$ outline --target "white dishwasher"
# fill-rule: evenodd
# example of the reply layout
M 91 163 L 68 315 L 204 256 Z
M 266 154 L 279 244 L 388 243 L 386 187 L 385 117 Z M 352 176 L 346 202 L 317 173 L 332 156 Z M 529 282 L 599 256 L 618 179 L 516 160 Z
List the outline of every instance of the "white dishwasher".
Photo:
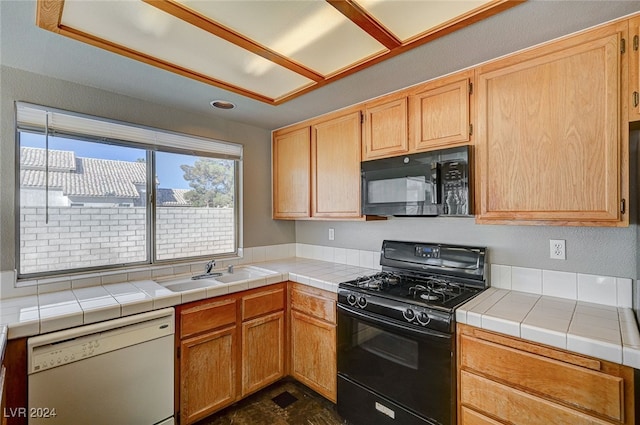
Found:
M 120 424 L 135 425 L 174 424 L 173 408 L 174 404 L 174 308 L 168 308 L 34 337 L 27 340 L 28 372 L 28 407 L 27 412 L 29 425 L 40 424 L 59 425 L 109 425 Z

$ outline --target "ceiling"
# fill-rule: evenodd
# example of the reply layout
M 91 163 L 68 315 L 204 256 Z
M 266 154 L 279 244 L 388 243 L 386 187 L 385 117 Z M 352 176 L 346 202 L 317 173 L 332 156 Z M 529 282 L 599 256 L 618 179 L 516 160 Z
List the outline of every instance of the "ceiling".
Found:
M 391 0 L 265 0 L 224 1 L 178 0 L 107 1 L 101 0 L 42 0 L 37 3 L 36 22 L 39 27 L 206 83 L 268 103 L 277 105 L 376 63 L 518 4 L 524 0 L 395 1 Z
M 236 86 L 223 88 L 204 81 L 169 71 L 160 67 L 39 28 L 36 24 L 36 0 L 0 0 L 0 64 L 125 95 L 159 104 L 245 123 L 267 129 L 274 129 L 413 85 L 508 53 L 622 16 L 640 11 L 640 1 L 530 0 L 455 31 L 379 61 L 368 67 L 360 67 L 360 59 L 340 63 L 334 56 L 339 56 L 343 49 L 333 49 L 330 53 L 312 54 L 307 60 L 297 56 L 292 62 L 312 61 L 314 65 L 304 65 L 323 76 L 312 84 L 319 87 L 312 90 L 303 84 L 301 89 L 294 86 L 295 95 L 286 100 L 286 90 L 259 96 L 242 95 Z M 214 4 L 232 3 L 236 12 L 246 7 L 247 22 L 235 21 L 236 28 L 257 38 L 260 32 L 269 32 L 270 25 L 263 25 L 258 30 L 253 24 L 261 15 L 251 8 L 256 4 L 246 1 L 223 2 L 216 0 Z M 214 110 L 208 103 L 218 98 L 237 104 L 233 110 Z M 432 0 L 394 1 L 419 9 L 426 3 L 436 3 Z M 180 4 L 189 4 L 193 7 L 204 7 L 209 3 L 202 0 L 181 0 Z M 365 58 L 385 56 L 375 49 L 365 54 Z M 224 61 L 229 59 L 215 51 L 209 59 Z M 100 3 L 131 4 L 134 0 L 113 0 Z M 398 40 L 411 40 L 414 35 L 401 34 L 397 28 Z M 338 71 L 354 68 L 358 70 L 336 78 Z M 263 0 L 260 7 L 269 7 L 271 0 Z M 84 0 L 66 0 L 77 4 L 88 3 Z M 358 4 L 365 5 L 372 0 L 358 0 Z M 283 84 L 293 84 L 284 77 Z M 179 3 L 162 1 L 156 3 L 173 4 Z M 152 31 L 162 25 L 154 25 Z M 251 91 L 259 94 L 259 88 Z

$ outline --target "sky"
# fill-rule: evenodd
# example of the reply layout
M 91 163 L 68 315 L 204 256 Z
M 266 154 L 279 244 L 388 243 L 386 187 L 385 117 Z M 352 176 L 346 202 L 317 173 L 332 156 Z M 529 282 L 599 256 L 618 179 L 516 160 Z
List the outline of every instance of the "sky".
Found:
M 107 159 L 134 162 L 147 156 L 145 150 L 141 149 L 74 140 L 57 137 L 49 137 L 49 149 L 74 151 L 76 156 L 101 159 Z M 197 157 L 163 152 L 156 152 L 156 169 L 161 188 L 190 189 L 188 182 L 183 179 L 184 174 L 179 165 L 184 164 L 193 165 Z M 30 147 L 45 148 L 45 140 L 44 135 L 20 132 L 20 147 Z

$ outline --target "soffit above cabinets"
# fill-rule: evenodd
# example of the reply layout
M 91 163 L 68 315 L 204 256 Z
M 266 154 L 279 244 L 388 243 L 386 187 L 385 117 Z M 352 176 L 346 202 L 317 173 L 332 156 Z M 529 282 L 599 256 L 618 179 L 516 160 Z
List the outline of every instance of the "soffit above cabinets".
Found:
M 267 103 L 277 105 L 379 62 L 521 3 L 526 0 L 298 0 L 294 1 L 276 0 L 209 1 L 193 0 L 38 0 L 36 20 L 40 27 L 145 63 Z

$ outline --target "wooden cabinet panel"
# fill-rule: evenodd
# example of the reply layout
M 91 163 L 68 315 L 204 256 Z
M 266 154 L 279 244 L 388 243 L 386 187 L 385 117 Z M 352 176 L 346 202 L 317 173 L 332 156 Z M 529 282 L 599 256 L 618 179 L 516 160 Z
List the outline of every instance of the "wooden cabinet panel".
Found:
M 180 311 L 180 335 L 182 339 L 205 331 L 209 331 L 219 327 L 236 323 L 236 300 L 234 298 L 202 303 Z
M 478 68 L 478 123 L 477 142 L 480 152 L 479 170 L 481 193 L 479 222 L 503 222 L 559 224 L 628 225 L 628 214 L 621 214 L 621 199 L 628 199 L 628 152 L 626 127 L 621 132 L 621 122 L 626 122 L 625 108 L 621 108 L 620 91 L 626 80 L 624 58 L 620 53 L 620 40 L 627 30 L 626 23 L 610 25 L 540 47 L 482 66 Z
M 269 313 L 282 310 L 285 308 L 285 288 L 283 284 L 279 287 L 271 290 L 262 291 L 242 297 L 242 320 L 244 321 Z
M 364 114 L 364 139 L 362 145 L 362 156 L 363 160 L 368 160 L 382 158 L 407 153 L 409 149 L 408 139 L 407 102 L 407 98 L 405 94 L 400 97 L 388 97 L 366 104 Z
M 632 368 L 604 361 L 462 324 L 457 324 L 457 349 L 459 413 L 463 424 L 486 424 L 485 417 L 501 423 L 515 425 L 544 424 L 606 424 L 631 425 L 635 423 L 634 372 Z
M 461 403 L 500 418 L 504 419 L 507 423 L 521 425 L 540 425 L 544 424 L 565 425 L 610 425 L 610 422 L 602 420 L 586 414 L 532 395 L 463 370 L 460 377 L 461 393 Z
M 464 144 L 470 142 L 470 85 L 473 72 L 469 71 L 461 75 L 439 79 L 431 83 L 421 86 L 409 95 L 409 127 L 411 144 L 410 148 L 412 152 L 422 151 Z
M 302 218 L 310 216 L 310 180 L 311 170 L 310 147 L 310 127 L 304 127 L 294 131 L 274 133 L 272 148 L 273 162 L 272 166 L 273 180 L 273 218 L 279 219 L 286 218 Z
M 336 326 L 296 311 L 291 311 L 291 373 L 294 378 L 313 389 L 333 402 L 337 401 L 337 376 L 336 353 Z
M 465 407 L 462 407 L 460 421 L 459 420 L 460 425 L 504 425 L 503 423 L 487 417 L 475 411 Z
M 329 293 L 320 293 L 319 291 L 313 292 L 313 288 L 302 286 L 304 285 L 293 285 L 291 292 L 291 308 L 303 312 L 308 315 L 321 319 L 333 324 L 336 324 L 336 305 L 335 298 L 329 298 Z
M 613 376 L 511 348 L 463 335 L 460 339 L 460 359 L 462 367 L 472 369 L 515 387 L 519 387 L 527 391 L 540 394 L 549 398 L 594 412 L 620 422 L 624 421 L 624 381 L 621 377 Z
M 629 20 L 629 33 L 630 47 L 628 48 L 630 56 L 630 62 L 629 66 L 630 74 L 629 84 L 630 88 L 628 96 L 630 105 L 629 110 L 629 122 L 640 121 L 640 16 L 636 16 L 635 18 Z
M 284 376 L 284 346 L 285 342 L 284 329 L 284 310 L 242 323 L 242 393 L 243 397 L 272 383 Z
M 180 405 L 181 423 L 188 424 L 203 418 L 217 410 L 236 401 L 236 326 L 227 328 L 187 339 L 180 344 L 181 350 L 180 364 L 181 378 L 181 401 Z
M 361 135 L 360 112 L 356 111 L 312 125 L 311 143 L 312 173 L 312 216 L 317 217 L 350 217 L 357 218 L 361 216 L 360 203 L 360 157 Z

